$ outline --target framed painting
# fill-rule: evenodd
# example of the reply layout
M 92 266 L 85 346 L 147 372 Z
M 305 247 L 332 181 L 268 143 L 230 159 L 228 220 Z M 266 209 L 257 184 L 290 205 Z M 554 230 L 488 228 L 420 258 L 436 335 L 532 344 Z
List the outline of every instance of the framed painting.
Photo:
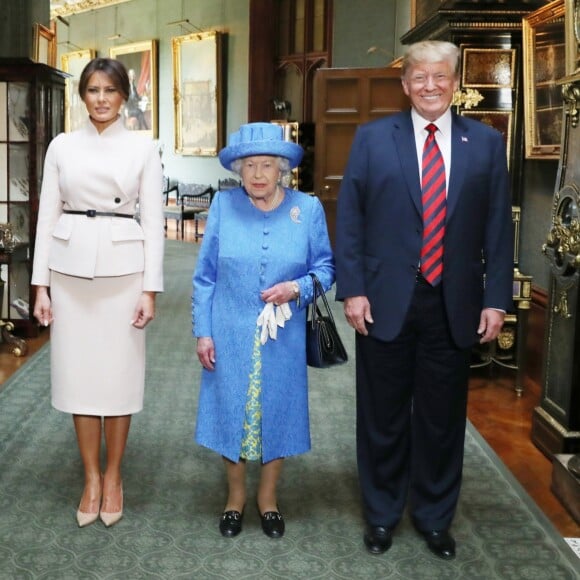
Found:
M 130 92 L 129 97 L 121 112 L 126 129 L 140 132 L 153 138 L 158 138 L 158 45 L 156 40 L 145 41 L 112 47 L 109 51 L 109 56 L 122 62 L 128 71 L 130 83 Z
M 515 85 L 515 73 L 516 53 L 516 49 L 482 48 L 464 48 L 462 56 L 462 79 L 461 86 L 472 88 L 513 88 Z
M 571 64 L 567 62 L 565 12 L 564 0 L 557 0 L 527 15 L 522 21 L 524 72 L 525 157 L 530 158 L 559 159 L 563 108 L 563 98 L 558 80 L 565 76 Z
M 174 88 L 175 150 L 179 154 L 197 156 L 216 156 L 223 145 L 223 136 L 224 120 L 222 96 L 222 57 L 223 36 L 220 32 L 212 31 L 204 33 L 196 33 L 172 38 Z
M 86 108 L 79 94 L 78 89 L 80 76 L 84 68 L 96 55 L 96 51 L 92 49 L 87 49 L 74 52 L 65 53 L 61 55 L 61 70 L 71 75 L 66 79 L 65 98 L 65 131 L 67 132 L 75 130 L 83 126 L 87 120 L 87 115 Z
M 38 23 L 35 23 L 33 29 L 33 60 L 36 62 L 45 64 L 55 68 L 56 65 L 56 27 L 50 28 Z

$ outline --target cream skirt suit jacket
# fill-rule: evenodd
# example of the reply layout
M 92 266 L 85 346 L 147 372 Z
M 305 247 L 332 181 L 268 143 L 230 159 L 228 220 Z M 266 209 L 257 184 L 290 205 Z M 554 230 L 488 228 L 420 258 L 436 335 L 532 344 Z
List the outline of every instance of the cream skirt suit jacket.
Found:
M 163 288 L 163 255 L 164 239 L 162 197 L 162 169 L 159 153 L 151 140 L 125 129 L 120 119 L 99 134 L 91 122 L 80 130 L 56 136 L 47 149 L 40 200 L 31 284 L 50 287 L 54 321 L 51 326 L 51 366 L 52 402 L 55 408 L 69 413 L 106 416 L 126 415 L 142 410 L 145 369 L 145 331 L 137 329 L 130 324 L 142 291 L 162 292 Z M 139 214 L 139 219 L 68 214 L 66 210 L 91 211 L 133 215 Z

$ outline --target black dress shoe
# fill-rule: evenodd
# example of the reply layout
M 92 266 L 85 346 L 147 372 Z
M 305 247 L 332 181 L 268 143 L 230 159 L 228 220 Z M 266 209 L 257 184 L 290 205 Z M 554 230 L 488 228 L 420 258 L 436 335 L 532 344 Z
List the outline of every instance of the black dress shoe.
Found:
M 235 510 L 224 511 L 220 519 L 219 526 L 220 533 L 225 537 L 233 537 L 238 535 L 242 529 L 242 522 L 243 514 Z
M 381 554 L 387 551 L 392 546 L 392 533 L 390 529 L 382 526 L 368 526 L 363 539 L 368 551 L 372 554 Z
M 278 511 L 268 511 L 261 515 L 260 513 L 262 530 L 269 538 L 280 538 L 284 535 L 285 529 L 285 523 L 282 514 Z
M 455 540 L 447 530 L 430 530 L 432 531 L 422 532 L 422 533 L 427 542 L 428 547 L 434 554 L 443 559 L 450 560 L 455 557 Z

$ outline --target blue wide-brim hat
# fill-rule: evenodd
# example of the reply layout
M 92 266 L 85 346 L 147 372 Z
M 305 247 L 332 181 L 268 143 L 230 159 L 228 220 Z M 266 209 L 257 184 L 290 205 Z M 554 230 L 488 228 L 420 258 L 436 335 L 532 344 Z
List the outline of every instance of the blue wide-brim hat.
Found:
M 220 162 L 226 169 L 231 170 L 231 163 L 238 159 L 258 155 L 268 155 L 287 158 L 292 169 L 299 165 L 303 156 L 303 150 L 301 146 L 295 143 L 284 140 L 282 127 L 272 123 L 256 122 L 242 125 L 238 131 L 230 135 L 227 147 L 223 148 L 219 153 Z

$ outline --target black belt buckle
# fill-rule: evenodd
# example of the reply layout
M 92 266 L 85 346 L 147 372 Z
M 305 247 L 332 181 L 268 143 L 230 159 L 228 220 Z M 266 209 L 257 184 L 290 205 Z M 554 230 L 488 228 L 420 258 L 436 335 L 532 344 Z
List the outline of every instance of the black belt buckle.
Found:
M 95 218 L 97 214 L 97 211 L 94 209 L 90 209 L 86 211 L 86 216 L 91 218 Z

